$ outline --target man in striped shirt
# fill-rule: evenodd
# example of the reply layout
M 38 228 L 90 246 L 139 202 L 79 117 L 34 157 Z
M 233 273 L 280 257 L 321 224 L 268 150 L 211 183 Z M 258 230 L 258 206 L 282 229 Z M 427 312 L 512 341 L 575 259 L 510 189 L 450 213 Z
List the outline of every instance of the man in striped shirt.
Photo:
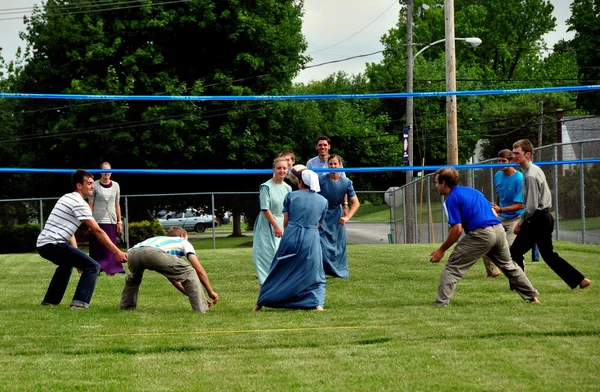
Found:
M 166 236 L 161 236 L 150 238 L 136 245 L 128 251 L 128 261 L 129 273 L 126 278 L 120 305 L 120 310 L 136 310 L 139 287 L 142 281 L 143 274 L 146 269 L 156 271 L 164 276 L 180 291 L 187 296 L 194 312 L 206 312 L 211 305 L 218 302 L 219 296 L 211 287 L 207 274 L 197 258 L 193 245 L 188 240 L 187 232 L 180 227 L 174 226 L 169 229 Z M 209 297 L 213 299 L 213 304 L 207 301 L 201 286 L 205 288 Z M 191 264 L 184 263 L 181 259 L 184 255 Z
M 74 234 L 83 221 L 100 242 L 114 254 L 117 261 L 122 262 L 127 261 L 127 254 L 121 251 L 110 239 L 93 218 L 91 210 L 84 198 L 91 197 L 93 190 L 93 175 L 84 170 L 80 169 L 72 174 L 72 184 L 75 191 L 62 196 L 57 202 L 37 239 L 37 252 L 44 258 L 57 265 L 55 272 L 41 305 L 59 305 L 65 293 L 74 266 L 82 271 L 81 276 L 71 303 L 71 309 L 81 309 L 88 308 L 94 291 L 100 268 L 98 263 L 78 248 Z

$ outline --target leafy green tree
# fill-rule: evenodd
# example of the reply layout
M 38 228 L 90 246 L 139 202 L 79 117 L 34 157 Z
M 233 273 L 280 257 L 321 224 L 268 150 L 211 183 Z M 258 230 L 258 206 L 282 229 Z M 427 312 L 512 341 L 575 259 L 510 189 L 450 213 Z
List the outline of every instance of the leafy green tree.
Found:
M 456 42 L 457 90 L 526 88 L 550 86 L 550 79 L 573 77 L 576 66 L 568 56 L 552 56 L 547 61 L 538 54 L 544 43 L 541 36 L 555 27 L 555 20 L 552 16 L 553 7 L 548 0 L 517 0 L 501 1 L 463 0 L 455 4 L 455 31 L 457 37 L 480 37 L 483 43 L 479 48 L 470 48 Z M 478 140 L 489 140 L 487 151 L 493 151 L 495 157 L 496 145 L 521 137 L 524 125 L 536 120 L 538 102 L 545 101 L 546 110 L 551 111 L 558 107 L 574 107 L 573 95 L 566 94 L 549 97 L 529 95 L 458 97 L 459 139 L 459 162 L 465 162 L 472 156 Z M 415 165 L 420 165 L 423 159 L 429 164 L 446 163 L 445 98 L 428 98 L 414 99 Z M 369 64 L 366 74 L 372 82 L 372 87 L 382 91 L 406 91 L 406 9 L 400 11 L 398 25 L 381 38 L 385 47 L 384 60 L 379 64 Z M 416 60 L 414 68 L 414 91 L 445 91 L 445 54 L 443 44 L 424 51 Z M 415 4 L 414 33 L 415 52 L 426 45 L 444 37 L 444 4 L 443 0 L 427 1 L 430 9 L 422 10 L 423 1 L 417 0 Z M 396 100 L 384 100 L 381 109 L 390 116 L 389 132 L 394 132 L 404 126 L 405 104 Z
M 347 167 L 401 166 L 403 152 L 402 133 L 389 133 L 386 128 L 389 123 L 389 116 L 379 110 L 381 103 L 376 100 L 364 99 L 341 100 L 296 101 L 285 103 L 286 111 L 293 111 L 285 118 L 293 118 L 294 122 L 288 122 L 287 127 L 291 134 L 296 136 L 296 153 L 300 156 L 299 163 L 304 163 L 317 154 L 314 147 L 318 136 L 326 135 L 331 139 L 332 145 L 331 153 L 339 154 L 344 160 Z M 320 81 L 295 86 L 293 92 L 300 95 L 317 94 L 347 94 L 371 92 L 370 81 L 363 75 L 348 76 L 341 71 Z M 397 173 L 352 173 L 348 175 L 355 183 L 355 188 L 363 190 L 386 189 L 392 183 L 397 184 Z
M 180 3 L 150 2 L 142 7 L 130 8 L 125 0 L 111 6 L 112 10 L 91 9 L 87 12 L 70 12 L 74 6 L 90 4 L 88 0 L 48 0 L 43 9 L 38 9 L 28 20 L 27 31 L 21 35 L 29 44 L 31 56 L 18 76 L 16 90 L 29 93 L 112 94 L 123 95 L 243 95 L 282 94 L 293 85 L 291 81 L 306 59 L 302 54 L 307 46 L 301 31 L 302 0 L 192 0 Z M 257 102 L 121 101 L 75 101 L 21 100 L 18 107 L 23 113 L 20 134 L 31 140 L 25 146 L 30 154 L 22 162 L 35 167 L 97 167 L 102 161 L 109 160 L 115 168 L 247 168 L 264 167 L 265 157 L 276 152 L 275 144 L 281 141 L 279 128 L 274 128 L 270 118 L 270 104 Z M 120 176 L 124 192 L 195 191 L 255 189 L 258 181 L 250 175 L 214 180 L 168 177 L 142 179 L 138 176 Z M 56 194 L 56 185 L 41 178 L 35 190 L 38 195 Z
M 574 31 L 575 35 L 573 39 L 567 43 L 567 48 L 575 51 L 579 70 L 579 76 L 584 84 L 597 84 L 600 80 L 600 53 L 598 49 L 600 46 L 600 0 L 574 0 L 571 5 L 571 17 L 566 21 L 569 26 L 568 31 Z M 591 93 L 580 94 L 578 98 L 578 103 L 580 107 L 586 110 L 590 113 L 596 114 L 600 113 L 600 92 L 589 92 Z

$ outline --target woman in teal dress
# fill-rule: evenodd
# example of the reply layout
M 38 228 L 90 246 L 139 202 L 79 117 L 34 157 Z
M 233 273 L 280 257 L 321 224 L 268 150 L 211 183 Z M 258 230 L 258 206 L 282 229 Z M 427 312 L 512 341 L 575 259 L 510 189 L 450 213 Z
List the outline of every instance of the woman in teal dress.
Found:
M 259 311 L 263 306 L 275 308 L 306 309 L 323 310 L 325 299 L 325 289 L 326 283 L 322 260 L 322 255 L 319 237 L 318 226 L 323 219 L 327 208 L 327 200 L 317 193 L 319 189 L 319 180 L 317 174 L 310 170 L 304 170 L 300 173 L 293 173 L 298 179 L 299 190 L 290 193 L 286 196 L 283 209 L 286 228 L 279 247 L 272 263 L 270 271 L 261 289 L 254 311 Z
M 349 278 L 349 273 L 347 259 L 346 223 L 356 212 L 360 205 L 358 198 L 353 187 L 352 181 L 345 177 L 342 177 L 340 172 L 330 172 L 328 175 L 320 177 L 320 186 L 321 190 L 320 194 L 328 200 L 329 206 L 326 216 L 319 229 L 323 256 L 323 263 L 325 274 L 335 277 L 342 278 Z M 342 158 L 338 154 L 329 155 L 328 162 L 328 168 L 343 168 Z M 351 204 L 349 211 L 344 215 L 342 205 L 348 203 L 344 201 L 346 194 Z
M 279 157 L 274 160 L 273 165 L 273 177 L 268 181 L 260 185 L 260 194 L 259 199 L 261 211 L 254 225 L 253 240 L 253 259 L 258 278 L 259 285 L 262 286 L 269 272 L 270 267 L 281 238 L 283 234 L 283 202 L 286 195 L 291 191 L 291 187 L 283 181 L 287 174 L 288 170 L 288 163 L 286 157 Z

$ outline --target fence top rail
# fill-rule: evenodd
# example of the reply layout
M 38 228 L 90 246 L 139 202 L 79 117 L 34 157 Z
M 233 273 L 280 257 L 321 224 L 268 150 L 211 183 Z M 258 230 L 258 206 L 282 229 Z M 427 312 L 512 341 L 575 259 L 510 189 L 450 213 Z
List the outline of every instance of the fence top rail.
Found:
M 179 193 L 153 194 L 141 194 L 125 195 L 121 195 L 121 198 L 151 197 L 195 196 L 222 195 L 255 195 L 259 193 L 258 191 L 240 191 L 236 192 L 213 192 Z M 0 202 L 15 202 L 38 201 L 53 200 L 57 200 L 61 197 L 40 197 L 36 198 L 22 198 L 4 199 L 0 199 Z M 381 194 L 388 192 L 387 190 L 376 191 L 364 191 L 356 190 L 357 193 L 361 193 L 366 194 L 366 193 Z
M 451 166 L 460 169 L 490 169 L 510 166 L 519 167 L 519 164 L 501 164 L 495 163 L 497 158 L 491 158 L 475 164 L 467 165 L 461 165 Z M 536 162 L 536 165 L 541 166 L 572 164 L 583 164 L 596 163 L 600 162 L 600 157 L 594 158 L 545 162 Z M 572 145 L 577 145 L 600 142 L 600 138 L 592 139 L 579 141 L 560 143 L 556 143 L 534 148 L 534 152 L 557 147 L 562 147 Z M 407 184 L 400 186 L 399 191 L 409 186 L 413 186 L 417 183 L 426 179 L 434 176 L 435 173 L 429 173 L 424 176 L 414 180 Z M 410 170 L 417 171 L 421 171 L 425 170 L 430 171 L 430 166 L 412 166 Z

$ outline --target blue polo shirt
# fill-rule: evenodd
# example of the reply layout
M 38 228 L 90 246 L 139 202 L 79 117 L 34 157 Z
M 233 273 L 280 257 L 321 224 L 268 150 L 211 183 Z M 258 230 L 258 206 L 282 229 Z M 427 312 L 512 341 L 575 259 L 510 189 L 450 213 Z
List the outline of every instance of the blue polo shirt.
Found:
M 458 224 L 462 224 L 463 228 L 468 232 L 478 228 L 483 228 L 502 223 L 492 211 L 491 204 L 482 193 L 475 189 L 468 187 L 454 186 L 443 205 L 450 225 Z
M 499 207 L 505 207 L 510 206 L 516 203 L 523 203 L 523 174 L 518 171 L 509 176 L 505 175 L 502 171 L 498 171 L 494 177 L 494 182 L 499 199 Z M 510 219 L 514 218 L 523 214 L 524 209 L 521 209 L 514 212 L 505 212 L 499 213 L 503 218 Z

